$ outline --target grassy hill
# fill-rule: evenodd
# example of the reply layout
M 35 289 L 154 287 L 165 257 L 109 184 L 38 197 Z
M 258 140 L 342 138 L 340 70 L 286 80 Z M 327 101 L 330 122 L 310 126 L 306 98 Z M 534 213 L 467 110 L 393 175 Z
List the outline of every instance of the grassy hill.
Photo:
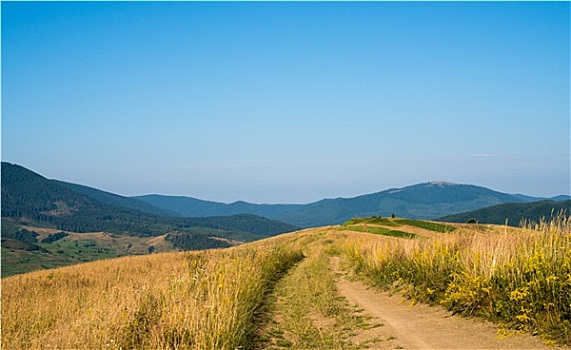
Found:
M 550 343 L 571 344 L 571 279 L 571 220 L 562 217 L 535 230 L 488 225 L 445 224 L 415 220 L 376 218 L 351 220 L 344 225 L 315 228 L 282 235 L 227 249 L 199 252 L 168 253 L 106 260 L 10 277 L 2 279 L 2 344 L 9 349 L 47 348 L 143 348 L 166 349 L 305 348 L 333 348 L 356 349 L 374 345 L 379 339 L 364 342 L 352 336 L 374 326 L 340 300 L 335 288 L 336 279 L 329 262 L 333 255 L 358 278 L 378 288 L 389 289 L 420 302 L 441 304 L 458 314 L 487 318 L 518 331 L 539 334 Z M 390 231 L 406 232 L 408 236 L 394 236 Z
M 383 216 L 395 215 L 419 219 L 433 219 L 448 215 L 481 208 L 503 203 L 520 203 L 540 200 L 536 198 L 517 194 L 506 194 L 478 186 L 454 184 L 441 182 L 430 182 L 401 188 L 397 188 L 350 198 L 325 199 L 312 203 L 301 205 L 274 205 L 239 202 L 228 204 L 204 201 L 187 197 L 176 197 L 153 195 L 134 197 L 163 209 L 173 211 L 185 216 L 201 216 L 224 215 L 239 213 L 249 213 L 263 216 L 292 224 L 301 227 L 313 227 L 334 224 L 340 224 L 354 217 Z
M 562 211 L 568 215 L 571 211 L 571 200 L 566 200 L 562 201 L 543 201 L 528 203 L 511 203 L 501 204 L 472 211 L 443 217 L 438 220 L 449 222 L 467 222 L 470 220 L 474 220 L 480 223 L 503 224 L 507 223 L 512 226 L 519 226 L 522 221 L 529 221 L 538 222 L 542 219 L 550 219 L 553 215 L 557 215 Z

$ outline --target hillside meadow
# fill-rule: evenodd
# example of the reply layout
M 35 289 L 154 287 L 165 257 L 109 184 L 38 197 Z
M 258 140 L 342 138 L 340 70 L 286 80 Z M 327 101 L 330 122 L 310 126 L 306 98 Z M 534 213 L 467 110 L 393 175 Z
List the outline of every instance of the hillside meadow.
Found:
M 157 236 L 141 236 L 100 232 L 80 233 L 28 226 L 21 226 L 15 237 L 9 232 L 5 232 L 3 226 L 1 253 L 1 271 L 3 277 L 39 270 L 66 266 L 98 260 L 134 255 L 143 255 L 152 252 L 158 253 L 232 246 L 243 242 L 197 233 L 173 233 Z M 234 236 L 242 239 L 246 238 L 253 239 L 241 233 Z M 23 232 L 29 233 L 29 237 L 17 237 Z
M 345 317 L 349 312 L 336 298 L 329 258 L 339 256 L 343 267 L 368 284 L 408 296 L 412 301 L 439 304 L 459 314 L 485 318 L 501 324 L 506 333 L 528 332 L 542 337 L 547 343 L 571 344 L 571 227 L 569 218 L 561 216 L 551 221 L 524 228 L 487 225 L 445 224 L 412 220 L 376 218 L 353 220 L 343 225 L 308 229 L 230 248 L 197 252 L 164 253 L 104 260 L 2 278 L 2 344 L 5 349 L 222 349 L 274 347 L 279 348 L 362 348 L 372 345 L 351 343 L 346 330 L 372 326 L 356 317 Z M 319 333 L 304 314 L 318 314 L 334 320 L 331 333 Z

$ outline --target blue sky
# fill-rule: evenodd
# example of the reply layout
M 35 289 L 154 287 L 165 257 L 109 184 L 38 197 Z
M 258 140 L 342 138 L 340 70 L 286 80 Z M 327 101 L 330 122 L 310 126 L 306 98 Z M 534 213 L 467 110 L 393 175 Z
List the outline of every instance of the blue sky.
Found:
M 106 2 L 2 2 L 2 160 L 25 166 L 47 177 L 83 184 L 124 195 L 158 193 L 229 202 L 243 200 L 259 203 L 306 203 L 326 197 L 347 197 L 434 180 L 475 184 L 506 192 L 548 197 L 570 192 L 570 2 L 526 3 L 473 2 L 453 3 L 363 2 L 359 3 L 285 2 L 222 3 L 208 2 Z

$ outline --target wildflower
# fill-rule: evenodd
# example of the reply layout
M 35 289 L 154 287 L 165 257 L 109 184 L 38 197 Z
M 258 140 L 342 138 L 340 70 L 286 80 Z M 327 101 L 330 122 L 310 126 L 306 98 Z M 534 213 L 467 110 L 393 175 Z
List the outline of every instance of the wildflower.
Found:
M 555 281 L 558 279 L 557 276 L 553 275 L 551 275 L 546 278 L 547 283 Z
M 514 301 L 515 300 L 521 300 L 527 297 L 527 288 L 521 291 L 518 289 L 515 290 L 510 293 L 510 300 Z

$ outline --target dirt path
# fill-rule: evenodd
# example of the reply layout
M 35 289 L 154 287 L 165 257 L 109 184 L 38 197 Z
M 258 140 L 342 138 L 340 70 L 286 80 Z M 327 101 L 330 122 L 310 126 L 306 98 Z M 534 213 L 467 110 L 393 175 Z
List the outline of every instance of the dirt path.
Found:
M 541 339 L 526 334 L 517 336 L 499 337 L 497 331 L 497 327 L 488 322 L 455 316 L 441 307 L 432 307 L 425 305 L 410 306 L 410 302 L 399 296 L 391 296 L 387 293 L 376 291 L 358 282 L 353 282 L 346 279 L 345 274 L 339 267 L 339 258 L 335 257 L 331 261 L 335 272 L 342 275 L 338 280 L 337 286 L 340 294 L 346 298 L 350 304 L 357 305 L 367 314 L 373 317 L 374 321 L 384 325 L 366 332 L 375 332 L 366 336 L 377 336 L 384 340 L 375 344 L 375 349 L 392 349 L 396 348 L 413 349 L 555 349 L 544 345 Z

